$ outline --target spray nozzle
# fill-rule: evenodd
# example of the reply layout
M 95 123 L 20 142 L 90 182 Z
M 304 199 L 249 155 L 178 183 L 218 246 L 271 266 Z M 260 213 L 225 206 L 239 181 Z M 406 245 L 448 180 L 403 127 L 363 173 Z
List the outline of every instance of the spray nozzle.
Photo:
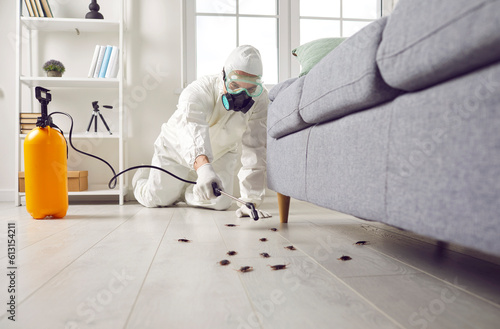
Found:
M 41 104 L 41 117 L 38 117 L 37 120 L 36 126 L 44 128 L 42 127 L 51 126 L 52 124 L 52 119 L 48 115 L 47 107 L 48 103 L 52 100 L 51 95 L 49 92 L 50 90 L 44 88 L 39 86 L 38 85 L 35 89 L 35 95 L 37 99 Z

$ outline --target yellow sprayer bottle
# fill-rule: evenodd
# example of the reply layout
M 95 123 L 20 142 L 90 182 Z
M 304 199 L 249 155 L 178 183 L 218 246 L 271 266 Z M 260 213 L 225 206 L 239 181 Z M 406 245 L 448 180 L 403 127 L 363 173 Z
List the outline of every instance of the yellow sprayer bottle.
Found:
M 61 132 L 57 129 L 55 129 L 51 119 L 47 113 L 47 105 L 51 100 L 51 95 L 48 90 L 41 87 L 35 87 L 36 97 L 41 102 L 41 116 L 37 121 L 37 127 L 32 130 L 26 137 L 24 143 L 25 190 L 26 194 L 26 207 L 28 212 L 35 219 L 42 219 L 46 217 L 63 218 L 66 214 L 68 207 L 67 166 L 67 148 L 65 139 Z

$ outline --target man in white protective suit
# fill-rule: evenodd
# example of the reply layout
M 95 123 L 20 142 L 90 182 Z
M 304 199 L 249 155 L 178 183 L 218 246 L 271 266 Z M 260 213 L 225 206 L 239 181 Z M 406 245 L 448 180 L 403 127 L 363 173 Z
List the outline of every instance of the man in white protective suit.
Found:
M 262 83 L 262 63 L 259 51 L 251 46 L 245 45 L 236 48 L 228 57 L 220 74 L 201 77 L 186 87 L 180 96 L 177 109 L 169 120 L 162 125 L 160 134 L 155 142 L 152 165 L 161 167 L 184 179 L 196 181 L 195 185 L 183 182 L 159 170 L 140 169 L 133 177 L 134 196 L 143 205 L 147 207 L 169 206 L 181 201 L 189 205 L 219 210 L 227 210 L 231 205 L 233 200 L 223 195 L 216 197 L 212 187 L 213 181 L 226 193 L 233 194 L 234 179 L 238 162 L 239 149 L 241 145 L 241 168 L 238 174 L 241 198 L 246 202 L 253 202 L 257 208 L 261 203 L 265 192 L 266 152 L 266 128 L 268 101 L 268 93 Z M 250 216 L 250 211 L 244 204 L 235 212 L 238 217 Z M 258 210 L 259 218 L 271 217 L 269 213 Z

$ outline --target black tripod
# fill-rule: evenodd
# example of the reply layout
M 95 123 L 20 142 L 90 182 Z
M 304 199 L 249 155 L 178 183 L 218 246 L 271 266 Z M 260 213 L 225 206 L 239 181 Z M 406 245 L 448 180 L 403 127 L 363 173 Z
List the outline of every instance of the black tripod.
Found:
M 102 121 L 110 135 L 112 135 L 112 133 L 106 122 L 104 118 L 100 112 L 99 109 L 98 101 L 93 101 L 95 102 L 92 102 L 93 109 L 93 113 L 90 120 L 87 130 L 88 133 L 92 125 L 93 120 L 94 122 L 94 132 L 97 133 L 97 126 L 98 116 L 100 117 Z M 103 107 L 105 108 L 112 109 L 112 106 L 104 105 Z

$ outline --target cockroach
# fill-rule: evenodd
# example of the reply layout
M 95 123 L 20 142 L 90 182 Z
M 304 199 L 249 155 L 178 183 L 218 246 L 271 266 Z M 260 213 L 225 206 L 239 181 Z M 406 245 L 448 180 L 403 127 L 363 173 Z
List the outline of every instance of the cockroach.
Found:
M 178 242 L 191 242 L 191 240 L 185 239 L 178 239 Z
M 288 246 L 287 246 L 284 248 L 291 250 L 296 250 L 296 248 L 292 245 Z
M 242 266 L 238 271 L 243 273 L 245 272 L 249 272 L 253 270 L 253 267 L 249 266 Z
M 338 260 L 347 261 L 353 259 L 349 256 L 347 256 L 343 255 L 342 257 L 338 258 Z
M 264 258 L 268 258 L 271 256 L 267 253 L 263 252 L 264 253 L 260 253 L 260 257 L 261 256 Z
M 276 265 L 267 265 L 270 266 L 272 270 L 279 270 L 286 269 L 286 268 L 288 264 L 280 264 Z
M 228 250 L 227 255 L 232 256 L 236 255 L 238 253 L 235 251 L 229 251 Z
M 230 261 L 225 259 L 222 260 L 218 263 L 223 266 L 229 265 L 230 263 Z
M 225 224 L 225 226 L 230 227 L 235 227 L 239 225 L 234 224 Z
M 274 231 L 278 231 L 278 229 L 276 228 L 270 228 L 270 230 L 276 232 Z
M 357 245 L 366 245 L 370 243 L 367 241 L 365 241 L 361 240 L 363 241 L 358 241 L 354 244 Z
M 267 240 L 267 238 L 260 238 L 261 243 L 262 242 L 266 242 Z

